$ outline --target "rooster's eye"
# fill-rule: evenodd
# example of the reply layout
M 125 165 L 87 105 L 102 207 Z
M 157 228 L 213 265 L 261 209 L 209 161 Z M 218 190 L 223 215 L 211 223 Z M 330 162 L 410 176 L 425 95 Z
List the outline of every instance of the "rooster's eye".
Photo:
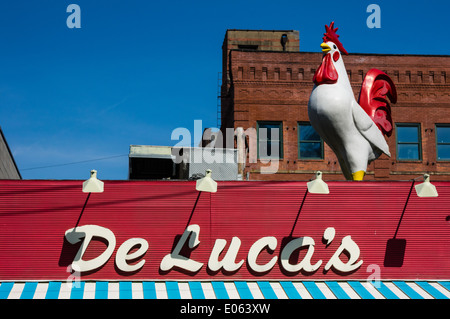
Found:
M 336 45 L 333 45 L 333 48 L 336 49 L 337 49 Z

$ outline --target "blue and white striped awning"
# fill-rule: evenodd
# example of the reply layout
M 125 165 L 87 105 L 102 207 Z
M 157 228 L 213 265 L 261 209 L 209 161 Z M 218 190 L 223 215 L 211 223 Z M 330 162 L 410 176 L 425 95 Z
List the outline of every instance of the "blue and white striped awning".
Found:
M 210 281 L 206 282 L 194 281 L 185 282 L 171 281 L 160 282 L 156 281 L 122 281 L 118 282 L 99 281 L 61 282 L 57 281 L 37 282 L 27 281 L 29 282 L 1 282 L 0 287 L 0 299 L 450 299 L 450 281 L 385 281 L 377 282 L 355 281 L 227 281 Z

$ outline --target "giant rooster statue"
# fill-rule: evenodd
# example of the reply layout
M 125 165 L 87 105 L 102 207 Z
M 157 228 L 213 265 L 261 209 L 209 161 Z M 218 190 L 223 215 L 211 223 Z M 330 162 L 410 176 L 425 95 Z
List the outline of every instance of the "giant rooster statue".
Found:
M 308 116 L 313 127 L 334 152 L 338 158 L 343 174 L 347 180 L 363 180 L 368 164 L 379 157 L 383 153 L 390 156 L 389 148 L 383 135 L 391 136 L 393 128 L 389 100 L 395 104 L 397 98 L 395 85 L 386 73 L 376 69 L 371 69 L 364 78 L 358 102 L 356 101 L 341 54 L 348 54 L 339 40 L 333 21 L 329 26 L 325 25 L 325 32 L 321 46 L 324 55 L 321 64 L 313 76 L 314 86 L 308 104 Z

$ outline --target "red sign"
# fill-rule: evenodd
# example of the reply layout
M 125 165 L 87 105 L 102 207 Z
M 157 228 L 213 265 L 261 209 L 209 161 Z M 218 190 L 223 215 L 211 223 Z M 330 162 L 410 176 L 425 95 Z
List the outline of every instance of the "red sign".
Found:
M 365 279 L 374 275 L 382 279 L 448 279 L 450 275 L 450 221 L 450 182 L 434 182 L 440 197 L 420 198 L 413 192 L 410 196 L 406 211 L 402 214 L 411 186 L 411 182 L 328 182 L 330 193 L 326 195 L 306 193 L 306 182 L 219 182 L 217 193 L 196 192 L 194 182 L 159 181 L 155 182 L 125 181 L 105 181 L 104 192 L 88 194 L 81 192 L 81 181 L 0 181 L 0 280 L 65 280 L 78 276 L 83 280 L 122 279 L 201 280 L 252 279 L 256 278 L 302 280 L 315 279 Z

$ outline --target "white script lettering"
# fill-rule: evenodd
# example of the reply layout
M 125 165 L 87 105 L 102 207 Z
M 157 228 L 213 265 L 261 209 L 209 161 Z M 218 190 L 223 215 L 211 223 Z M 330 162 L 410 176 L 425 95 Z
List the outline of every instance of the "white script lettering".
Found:
M 72 263 L 71 269 L 75 269 L 80 273 L 96 270 L 106 264 L 112 255 L 116 245 L 116 238 L 112 231 L 104 227 L 93 225 L 86 225 L 70 229 L 65 232 L 65 237 L 70 244 L 82 243 Z M 285 272 L 295 273 L 300 271 L 309 272 L 316 272 L 324 261 L 320 260 L 312 264 L 315 242 L 313 238 L 305 236 L 291 239 L 280 251 L 280 266 Z M 200 271 L 204 264 L 192 258 L 181 255 L 182 251 L 193 250 L 200 245 L 200 226 L 194 224 L 187 227 L 171 253 L 165 255 L 160 264 L 160 270 L 169 271 L 175 268 L 193 273 Z M 237 271 L 242 267 L 244 260 L 236 261 L 242 241 L 237 237 L 233 237 L 229 247 L 220 262 L 219 257 L 223 254 L 227 243 L 226 239 L 217 239 L 210 253 L 207 266 L 210 271 L 215 272 L 222 270 L 231 273 Z M 145 265 L 145 260 L 136 261 L 145 255 L 149 247 L 148 241 L 141 238 L 132 238 L 125 241 L 118 249 L 116 254 L 115 263 L 119 270 L 125 272 L 137 272 Z M 324 270 L 334 269 L 338 273 L 346 273 L 355 271 L 362 265 L 363 261 L 359 260 L 360 250 L 349 234 L 343 238 L 341 244 L 326 264 Z M 259 239 L 251 245 L 247 257 L 248 270 L 261 274 L 268 272 L 274 267 L 279 257 L 274 255 L 268 262 L 260 263 L 264 258 L 257 261 L 265 248 L 269 254 L 273 254 L 278 246 L 277 237 L 267 236 Z M 91 241 L 96 238 L 106 242 L 106 248 L 100 255 L 88 260 L 82 259 Z M 335 237 L 335 229 L 329 226 L 323 234 L 324 244 L 328 247 Z M 294 251 L 307 248 L 306 253 L 300 262 L 292 264 L 290 260 Z M 340 257 L 344 251 L 348 258 L 347 262 L 342 261 Z M 135 246 L 139 246 L 134 252 L 130 253 Z
M 190 272 L 196 272 L 200 270 L 203 265 L 203 263 L 198 262 L 184 256 L 180 255 L 180 253 L 186 242 L 189 237 L 188 247 L 192 249 L 199 245 L 200 242 L 198 238 L 199 237 L 200 229 L 199 225 L 189 225 L 184 232 L 182 236 L 178 242 L 172 253 L 166 255 L 163 259 L 160 265 L 160 269 L 163 271 L 167 271 L 171 270 L 175 266 L 184 269 Z

